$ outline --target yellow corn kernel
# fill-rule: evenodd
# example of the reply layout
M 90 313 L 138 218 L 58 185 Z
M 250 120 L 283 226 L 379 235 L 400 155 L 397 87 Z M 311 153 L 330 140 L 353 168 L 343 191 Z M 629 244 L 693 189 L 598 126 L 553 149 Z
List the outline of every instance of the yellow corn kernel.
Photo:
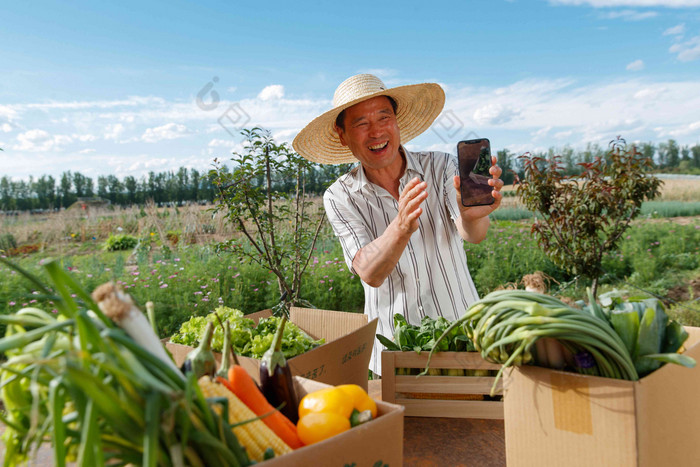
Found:
M 233 428 L 233 431 L 241 445 L 245 448 L 250 459 L 259 462 L 263 461 L 264 451 L 268 448 L 272 448 L 276 457 L 292 451 L 290 447 L 259 419 Z M 205 398 L 216 397 L 226 397 L 228 401 L 228 413 L 229 423 L 233 424 L 256 418 L 255 414 L 234 394 L 226 387 L 212 380 L 206 375 L 197 380 Z M 222 406 L 217 405 L 213 408 L 219 413 Z

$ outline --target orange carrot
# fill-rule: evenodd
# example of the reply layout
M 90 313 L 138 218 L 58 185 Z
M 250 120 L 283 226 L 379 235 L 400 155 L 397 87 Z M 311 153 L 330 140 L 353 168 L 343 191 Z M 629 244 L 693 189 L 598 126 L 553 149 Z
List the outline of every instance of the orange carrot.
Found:
M 285 416 L 270 404 L 245 369 L 239 365 L 232 365 L 229 370 L 227 382 L 223 377 L 222 382 L 258 416 L 272 412 L 274 412 L 261 420 L 271 429 L 288 445 L 293 449 L 296 449 L 303 446 L 297 434 L 296 426 Z

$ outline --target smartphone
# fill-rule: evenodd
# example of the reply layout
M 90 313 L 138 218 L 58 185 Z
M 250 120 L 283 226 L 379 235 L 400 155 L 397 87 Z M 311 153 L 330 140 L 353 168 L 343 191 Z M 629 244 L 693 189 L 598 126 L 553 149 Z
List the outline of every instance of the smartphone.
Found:
M 495 200 L 492 195 L 493 187 L 488 184 L 488 180 L 492 178 L 489 172 L 491 165 L 491 160 L 490 141 L 485 138 L 466 140 L 458 142 L 457 147 L 460 181 L 461 198 L 463 206 L 476 206 L 493 204 Z

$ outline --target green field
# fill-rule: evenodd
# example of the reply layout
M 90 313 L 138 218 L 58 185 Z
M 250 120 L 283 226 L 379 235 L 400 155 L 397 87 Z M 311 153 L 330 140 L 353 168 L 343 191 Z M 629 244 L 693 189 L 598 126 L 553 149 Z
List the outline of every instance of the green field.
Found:
M 161 331 L 165 336 L 173 333 L 189 316 L 206 314 L 221 304 L 236 308 L 248 313 L 271 307 L 280 297 L 274 274 L 253 264 L 241 263 L 229 254 L 215 252 L 215 238 L 223 234 L 194 234 L 186 241 L 184 216 L 173 209 L 169 214 L 159 213 L 160 224 L 144 223 L 145 228 L 130 232 L 140 241 L 135 248 L 123 251 L 103 251 L 105 240 L 91 234 L 86 220 L 81 233 L 66 236 L 61 243 L 44 247 L 33 253 L 20 254 L 9 258 L 35 274 L 43 275 L 42 264 L 52 259 L 58 260 L 88 291 L 109 280 L 117 280 L 141 305 L 150 300 L 154 302 Z M 672 297 L 681 304 L 678 310 L 688 323 L 700 323 L 692 309 L 699 309 L 697 288 L 693 288 L 693 279 L 700 277 L 700 217 L 671 220 L 644 219 L 635 222 L 621 243 L 619 251 L 605 258 L 606 275 L 601 280 L 601 291 L 613 288 L 623 288 L 635 292 L 641 289 L 668 299 Z M 473 278 L 481 295 L 500 287 L 522 286 L 521 279 L 525 275 L 540 271 L 548 278 L 550 292 L 574 299 L 583 298 L 586 283 L 569 275 L 549 261 L 530 235 L 530 221 L 494 221 L 487 239 L 479 245 L 464 245 Z M 360 312 L 363 308 L 363 293 L 360 279 L 349 272 L 338 243 L 326 225 L 303 283 L 302 296 L 318 308 Z M 52 304 L 37 297 L 37 292 L 15 272 L 0 265 L 0 313 L 9 313 L 25 306 L 38 306 L 52 310 Z M 109 220 L 114 229 L 118 228 L 118 218 Z M 100 222 L 89 228 L 99 228 Z

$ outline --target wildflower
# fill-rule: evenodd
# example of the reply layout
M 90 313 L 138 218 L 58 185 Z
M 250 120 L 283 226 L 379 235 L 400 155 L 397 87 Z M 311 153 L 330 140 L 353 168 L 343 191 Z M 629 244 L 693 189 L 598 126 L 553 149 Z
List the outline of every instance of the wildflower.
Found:
M 7 304 L 10 306 L 14 306 L 16 303 L 17 302 L 11 301 Z
M 161 290 L 163 288 L 167 288 L 168 286 L 168 284 L 166 283 L 162 283 L 164 284 L 160 285 Z

